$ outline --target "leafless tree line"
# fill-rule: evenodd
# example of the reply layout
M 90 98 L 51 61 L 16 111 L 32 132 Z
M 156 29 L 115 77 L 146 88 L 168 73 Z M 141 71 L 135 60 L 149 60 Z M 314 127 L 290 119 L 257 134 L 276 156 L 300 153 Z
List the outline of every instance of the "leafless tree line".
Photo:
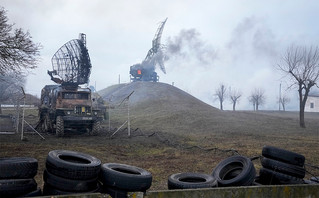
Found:
M 306 102 L 308 98 L 311 88 L 315 86 L 319 88 L 317 83 L 319 79 L 319 49 L 317 45 L 316 47 L 310 46 L 311 47 L 303 46 L 295 46 L 291 45 L 293 46 L 288 47 L 282 58 L 280 63 L 277 64 L 277 68 L 284 74 L 284 76 L 290 79 L 290 83 L 289 89 L 294 87 L 297 89 L 299 97 L 299 123 L 300 127 L 306 127 L 304 114 Z M 253 106 L 254 110 L 259 110 L 259 106 L 264 105 L 266 99 L 264 90 L 260 89 L 254 89 L 248 99 Z M 223 110 L 223 102 L 225 101 L 227 94 L 227 89 L 225 84 L 221 84 L 215 91 L 215 96 L 219 99 L 220 105 L 220 109 Z M 229 97 L 232 102 L 233 106 L 233 110 L 235 110 L 235 107 L 239 100 L 242 95 L 239 90 L 229 91 Z M 279 106 L 280 104 L 285 112 L 286 104 L 290 102 L 290 98 L 284 95 L 285 96 L 279 96 Z
M 223 110 L 223 104 L 226 99 L 229 98 L 230 102 L 231 102 L 233 111 L 237 110 L 236 109 L 236 106 L 242 96 L 242 92 L 240 90 L 232 88 L 234 89 L 229 88 L 229 91 L 227 91 L 227 86 L 223 83 L 221 83 L 217 89 L 215 91 L 215 96 L 219 101 L 220 105 L 220 109 Z M 259 110 L 259 106 L 263 105 L 265 102 L 266 96 L 265 98 L 265 93 L 263 89 L 256 89 L 252 91 L 250 96 L 248 98 L 250 103 L 252 103 L 253 107 L 254 110 L 257 111 Z

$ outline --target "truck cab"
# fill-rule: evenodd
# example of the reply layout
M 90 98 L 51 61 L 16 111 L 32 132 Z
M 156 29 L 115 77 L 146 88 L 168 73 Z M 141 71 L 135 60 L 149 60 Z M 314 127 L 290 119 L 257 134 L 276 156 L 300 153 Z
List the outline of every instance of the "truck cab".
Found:
M 41 96 L 41 105 L 39 109 L 39 114 L 42 125 L 42 130 L 44 131 L 55 132 L 57 136 L 64 136 L 64 130 L 68 128 L 71 129 L 85 129 L 89 130 L 92 135 L 97 135 L 100 129 L 100 122 L 102 119 L 102 115 L 101 110 L 94 108 L 92 101 L 91 94 L 91 90 L 88 88 L 82 88 L 78 86 L 52 85 L 47 85 L 42 89 Z

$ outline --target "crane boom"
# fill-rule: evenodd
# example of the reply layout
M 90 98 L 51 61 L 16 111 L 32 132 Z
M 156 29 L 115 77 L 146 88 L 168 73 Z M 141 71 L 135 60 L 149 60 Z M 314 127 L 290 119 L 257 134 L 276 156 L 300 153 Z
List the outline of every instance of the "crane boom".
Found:
M 161 49 L 161 38 L 164 27 L 167 20 L 167 17 L 164 21 L 160 22 L 160 24 L 158 28 L 152 41 L 152 47 L 148 52 L 144 60 L 140 63 L 131 66 L 130 68 L 131 80 L 136 81 L 152 81 L 157 82 L 159 78 L 155 70 L 156 65 L 159 65 L 160 69 L 162 70 L 165 75 L 166 71 L 164 65 L 164 54 Z

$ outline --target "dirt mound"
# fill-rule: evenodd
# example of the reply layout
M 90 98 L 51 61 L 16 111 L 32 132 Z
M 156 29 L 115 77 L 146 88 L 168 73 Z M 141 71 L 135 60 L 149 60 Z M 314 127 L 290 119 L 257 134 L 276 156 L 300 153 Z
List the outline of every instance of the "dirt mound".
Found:
M 111 105 L 119 104 L 129 95 L 133 92 L 133 93 L 130 97 L 130 106 L 134 107 L 138 107 L 143 106 L 144 110 L 150 108 L 154 111 L 159 111 L 165 109 L 168 111 L 184 110 L 188 110 L 193 111 L 196 109 L 208 109 L 212 111 L 220 111 L 215 108 L 203 102 L 189 94 L 171 85 L 163 83 L 147 82 L 131 82 L 133 83 L 113 85 L 98 92 L 104 100 L 109 102 L 111 98 Z
M 200 130 L 203 122 L 205 126 L 202 130 L 206 130 L 206 125 L 209 124 L 212 118 L 223 117 L 223 112 L 203 102 L 189 94 L 169 84 L 150 82 L 132 82 L 134 83 L 114 85 L 99 91 L 99 93 L 103 99 L 109 103 L 116 109 L 123 100 L 125 98 L 133 92 L 129 101 L 132 117 L 132 127 L 141 128 L 149 130 L 172 131 L 177 132 L 184 131 L 184 128 L 195 128 Z

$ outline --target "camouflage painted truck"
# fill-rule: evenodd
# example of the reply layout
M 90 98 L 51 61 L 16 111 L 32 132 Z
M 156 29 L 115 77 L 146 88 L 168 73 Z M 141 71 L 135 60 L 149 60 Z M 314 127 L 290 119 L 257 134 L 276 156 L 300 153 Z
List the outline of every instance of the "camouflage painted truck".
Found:
M 57 136 L 63 136 L 65 129 L 74 129 L 77 131 L 88 131 L 92 135 L 97 135 L 100 131 L 100 123 L 103 118 L 102 114 L 100 109 L 95 109 L 91 97 L 91 90 L 88 88 L 81 88 L 77 86 L 51 85 L 47 85 L 42 89 L 41 96 L 41 104 L 39 110 L 39 116 L 42 123 L 42 131 L 55 132 Z

